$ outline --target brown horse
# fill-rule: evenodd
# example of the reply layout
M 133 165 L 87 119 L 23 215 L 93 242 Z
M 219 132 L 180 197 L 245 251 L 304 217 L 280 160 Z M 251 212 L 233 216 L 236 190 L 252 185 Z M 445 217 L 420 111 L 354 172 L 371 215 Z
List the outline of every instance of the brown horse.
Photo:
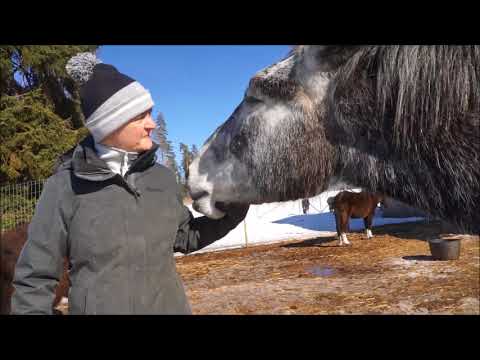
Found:
M 15 266 L 21 251 L 27 239 L 28 233 L 28 224 L 21 224 L 16 228 L 7 232 L 2 235 L 2 253 L 0 256 L 0 314 L 9 314 L 11 309 L 11 299 L 14 289 L 12 284 L 14 276 Z M 70 285 L 68 274 L 68 263 L 65 258 L 64 267 L 64 271 L 56 290 L 55 298 L 52 304 L 52 309 L 55 314 L 62 314 L 56 309 L 59 305 L 64 303 L 68 296 L 68 292 Z
M 334 197 L 330 197 L 327 201 L 330 207 L 330 210 L 335 212 L 336 228 L 340 246 L 344 245 L 351 245 L 346 236 L 349 226 L 349 218 L 364 218 L 365 230 L 368 239 L 373 237 L 371 229 L 372 222 L 376 207 L 379 202 L 383 204 L 385 199 L 384 195 L 377 193 L 362 192 L 358 193 L 346 191 L 342 191 Z

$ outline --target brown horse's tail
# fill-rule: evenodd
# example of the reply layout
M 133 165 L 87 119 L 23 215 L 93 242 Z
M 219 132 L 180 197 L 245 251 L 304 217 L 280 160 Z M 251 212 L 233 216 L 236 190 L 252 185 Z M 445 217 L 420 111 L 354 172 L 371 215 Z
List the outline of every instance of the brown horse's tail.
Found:
M 334 210 L 334 206 L 335 196 L 334 196 L 327 198 L 327 203 L 329 206 L 329 210 L 332 211 Z

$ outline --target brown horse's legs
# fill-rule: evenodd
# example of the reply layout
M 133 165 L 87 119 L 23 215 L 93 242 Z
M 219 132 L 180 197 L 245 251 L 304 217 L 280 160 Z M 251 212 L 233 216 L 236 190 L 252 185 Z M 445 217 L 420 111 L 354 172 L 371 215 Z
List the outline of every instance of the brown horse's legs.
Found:
M 349 217 L 347 213 L 342 211 L 341 213 L 336 212 L 337 233 L 339 237 L 339 245 L 349 245 L 350 243 L 347 238 L 348 223 Z
M 373 237 L 373 235 L 371 229 L 372 222 L 373 218 L 373 214 L 370 214 L 370 215 L 364 218 L 365 231 L 366 233 L 367 239 L 369 239 Z
M 335 210 L 335 215 L 336 229 L 338 238 L 340 238 L 341 234 L 340 227 L 340 217 L 338 211 Z

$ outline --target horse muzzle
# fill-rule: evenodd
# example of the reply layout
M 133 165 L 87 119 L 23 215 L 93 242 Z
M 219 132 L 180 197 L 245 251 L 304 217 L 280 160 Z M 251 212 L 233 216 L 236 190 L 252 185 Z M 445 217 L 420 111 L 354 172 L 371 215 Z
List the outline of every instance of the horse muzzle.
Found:
M 216 202 L 211 196 L 211 195 L 206 192 L 192 194 L 192 199 L 194 200 L 192 206 L 194 210 L 205 215 L 206 216 L 213 219 L 219 219 L 225 217 L 225 212 L 220 210 L 216 206 Z

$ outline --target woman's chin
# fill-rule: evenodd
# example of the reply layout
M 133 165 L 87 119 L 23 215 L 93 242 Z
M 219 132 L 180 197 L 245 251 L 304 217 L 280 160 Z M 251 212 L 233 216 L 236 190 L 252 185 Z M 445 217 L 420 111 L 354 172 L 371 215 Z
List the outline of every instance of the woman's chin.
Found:
M 137 148 L 138 150 L 136 151 L 140 152 L 147 151 L 151 149 L 153 145 L 153 143 L 151 139 L 149 138 L 145 138 L 140 141 Z

